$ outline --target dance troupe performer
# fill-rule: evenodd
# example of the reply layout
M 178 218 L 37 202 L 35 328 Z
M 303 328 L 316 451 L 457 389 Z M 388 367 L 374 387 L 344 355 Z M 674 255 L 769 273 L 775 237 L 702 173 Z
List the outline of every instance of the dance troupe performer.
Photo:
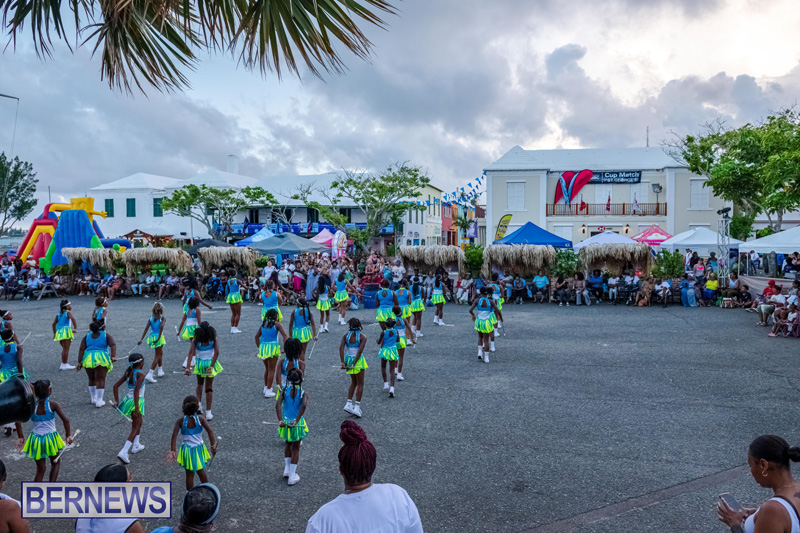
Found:
M 6 328 L 0 334 L 0 366 L 0 383 L 18 375 L 27 380 L 28 376 L 24 368 L 22 361 L 23 346 L 17 344 L 16 337 L 10 328 Z M 21 424 L 16 424 L 10 423 L 3 426 L 4 430 L 6 436 L 10 436 L 15 426 L 19 437 L 22 438 L 21 428 Z
M 13 331 L 13 326 L 12 324 L 13 316 L 10 310 L 0 310 L 0 332 L 4 331 L 8 329 Z M 19 343 L 18 339 L 15 333 L 14 338 L 15 342 Z
M 505 286 L 504 282 L 500 280 L 497 273 L 493 273 L 491 277 L 492 281 L 490 287 L 492 290 L 492 299 L 498 311 L 502 311 L 503 305 L 505 300 L 502 296 Z M 499 323 L 497 317 L 493 315 L 493 322 L 497 330 L 503 328 L 502 319 L 502 315 L 499 317 Z M 495 336 L 492 332 L 492 343 L 493 345 Z M 494 352 L 494 349 L 490 350 Z
M 282 352 L 281 343 L 278 342 L 278 333 L 282 336 L 284 346 L 286 343 L 288 336 L 282 325 L 277 320 L 277 311 L 273 309 L 268 310 L 259 330 L 255 336 L 255 342 L 258 349 L 257 355 L 263 362 L 265 367 L 264 374 L 264 391 L 263 393 L 266 398 L 271 398 L 277 396 L 272 387 L 273 379 L 275 378 L 276 364 Z
M 329 277 L 320 275 L 317 286 L 313 294 L 311 294 L 317 298 L 316 308 L 320 311 L 320 333 L 328 332 L 328 322 L 330 314 L 331 303 L 330 302 L 330 286 Z
M 77 372 L 85 368 L 88 379 L 88 387 L 90 395 L 90 402 L 99 408 L 105 406 L 104 393 L 106 376 L 113 368 L 113 364 L 116 360 L 116 344 L 114 338 L 102 330 L 99 322 L 95 321 L 90 324 L 90 332 L 82 339 L 79 349 L 79 363 L 76 368 Z
M 231 310 L 231 334 L 243 333 L 238 327 L 241 315 L 242 298 L 235 269 L 231 268 L 227 270 L 228 275 L 228 279 L 225 286 L 225 295 L 226 301 L 229 305 Z
M 420 277 L 415 275 L 412 279 L 411 294 L 412 302 L 410 308 L 413 318 L 411 322 L 412 326 L 412 332 L 415 337 L 422 337 L 423 335 L 421 331 L 422 319 L 422 314 L 425 308 L 422 281 Z
M 97 297 L 95 301 L 96 307 L 92 314 L 91 322 L 99 322 L 101 325 L 101 330 L 106 331 L 106 326 L 107 312 L 108 302 L 105 297 Z
M 396 318 L 392 311 L 393 307 L 398 306 L 398 300 L 397 296 L 393 291 L 389 290 L 389 281 L 385 279 L 381 282 L 382 289 L 377 293 L 375 303 L 377 308 L 376 313 L 376 319 L 383 331 L 387 328 L 387 324 L 390 319 L 393 321 Z
M 394 398 L 394 388 L 396 377 L 396 367 L 399 356 L 397 349 L 397 343 L 398 335 L 394 327 L 396 322 L 396 318 L 389 318 L 382 323 L 383 330 L 377 340 L 377 344 L 381 347 L 379 351 L 379 355 L 381 362 L 381 371 L 384 382 L 383 390 L 389 390 L 389 398 Z M 389 365 L 389 379 L 386 373 L 387 361 Z
M 199 297 L 191 297 L 185 306 L 184 315 L 179 326 L 177 335 L 182 338 L 190 341 L 194 338 L 195 332 L 201 319 L 201 313 L 199 307 L 200 301 L 201 301 Z M 182 368 L 186 369 L 190 358 L 187 356 L 182 364 Z
M 159 302 L 155 302 L 152 309 L 152 315 L 145 326 L 142 336 L 136 345 L 141 345 L 147 334 L 147 344 L 149 347 L 155 350 L 154 359 L 150 369 L 145 377 L 146 380 L 152 383 L 158 382 L 154 377 L 154 372 L 157 368 L 157 376 L 162 378 L 165 374 L 162 367 L 163 359 L 163 347 L 166 343 L 163 333 L 166 320 L 163 316 L 163 305 Z M 149 335 L 146 333 L 150 331 Z
M 305 356 L 308 342 L 312 340 L 316 342 L 318 337 L 315 322 L 305 298 L 299 298 L 297 308 L 291 316 L 289 326 L 292 338 L 298 339 L 302 347 L 300 355 L 300 359 L 305 363 Z
M 337 305 L 339 316 L 338 321 L 342 326 L 347 324 L 345 318 L 347 310 L 350 305 L 350 292 L 355 292 L 355 288 L 353 286 L 346 278 L 345 272 L 341 272 L 336 282 L 336 293 L 335 291 L 334 299 Z
M 398 381 L 405 381 L 402 372 L 405 349 L 407 345 L 407 336 L 411 343 L 416 345 L 416 340 L 414 337 L 408 318 L 402 318 L 402 310 L 399 306 L 393 307 L 393 312 L 396 316 L 393 328 L 397 335 L 397 349 L 399 357 L 398 364 L 394 371 Z
M 215 329 L 208 322 L 204 321 L 196 328 L 188 357 L 188 365 L 185 372 L 187 376 L 193 373 L 190 369 L 193 358 L 197 355 L 197 360 L 194 366 L 194 373 L 197 377 L 196 396 L 201 403 L 203 391 L 206 393 L 206 405 L 205 416 L 210 422 L 213 418 L 211 410 L 213 395 L 213 379 L 224 369 L 218 360 L 219 354 L 219 343 Z
M 443 308 L 445 301 L 443 293 L 444 286 L 443 285 L 441 275 L 437 274 L 435 277 L 433 282 L 431 300 L 436 308 L 433 323 L 442 326 L 446 325 L 443 321 Z
M 361 334 L 362 326 L 358 318 L 351 318 L 348 323 L 350 329 L 343 337 L 341 341 L 339 351 L 341 366 L 350 377 L 351 381 L 347 396 L 347 400 L 344 410 L 358 417 L 362 416 L 360 405 L 363 392 L 365 371 L 369 367 L 363 353 L 368 338 Z
M 281 373 L 279 389 L 286 386 L 288 373 L 292 368 L 297 368 L 305 375 L 305 362 L 299 359 L 302 349 L 302 344 L 298 339 L 290 338 L 284 344 L 285 357 L 278 361 L 277 367 L 281 369 Z M 278 380 L 276 375 L 276 384 Z
M 198 298 L 198 308 L 200 304 L 206 306 L 210 311 L 214 308 L 204 300 L 200 294 L 200 292 L 197 288 L 197 282 L 195 277 L 192 276 L 187 279 L 187 289 L 184 294 L 183 301 L 183 310 L 185 314 L 189 310 L 188 302 L 193 298 Z
M 469 310 L 469 312 L 474 322 L 474 327 L 478 334 L 478 359 L 483 359 L 484 363 L 489 363 L 489 351 L 495 352 L 494 344 L 492 337 L 494 330 L 494 324 L 492 320 L 492 314 L 496 313 L 502 321 L 502 314 L 493 301 L 488 298 L 490 291 L 487 287 L 481 287 L 480 292 L 480 297 L 474 300 Z M 475 313 L 476 308 L 478 312 L 477 317 Z
M 186 477 L 186 490 L 193 489 L 195 472 L 202 483 L 208 483 L 208 478 L 205 468 L 208 461 L 216 452 L 217 440 L 212 428 L 205 417 L 199 414 L 199 400 L 194 396 L 187 396 L 183 401 L 182 407 L 183 417 L 178 419 L 174 427 L 171 439 L 171 450 L 167 457 L 168 461 L 176 460 L 185 469 Z M 211 455 L 204 443 L 202 433 L 204 428 L 208 434 L 211 446 Z M 176 452 L 176 444 L 178 432 L 181 436 L 180 449 Z
M 283 316 L 279 306 L 283 303 L 283 297 L 279 292 L 275 290 L 274 280 L 267 280 L 265 287 L 261 294 L 261 299 L 263 303 L 261 314 L 262 322 L 266 317 L 266 313 L 271 309 L 275 309 L 277 313 L 277 322 L 282 322 Z
M 60 305 L 60 311 L 56 316 L 52 325 L 54 336 L 54 341 L 60 343 L 62 349 L 60 370 L 67 370 L 74 369 L 75 366 L 68 364 L 68 359 L 71 343 L 74 336 L 73 330 L 77 329 L 77 323 L 75 318 L 71 312 L 71 302 L 66 299 L 62 299 Z
M 36 462 L 36 474 L 33 482 L 42 482 L 46 471 L 46 459 L 49 458 L 51 462 L 49 481 L 53 482 L 57 481 L 61 463 L 54 461 L 65 444 L 57 430 L 55 420 L 56 413 L 61 418 L 66 436 L 66 444 L 70 444 L 74 441 L 71 436 L 70 422 L 60 405 L 55 402 L 50 402 L 50 397 L 52 390 L 50 380 L 38 380 L 33 385 L 34 392 L 36 399 L 36 408 L 30 419 L 33 423 L 33 427 L 23 448 L 21 451 Z
M 130 463 L 129 453 L 137 453 L 146 447 L 140 443 L 140 435 L 145 407 L 145 393 L 146 385 L 142 371 L 144 364 L 143 354 L 133 353 L 128 358 L 128 367 L 123 375 L 113 386 L 114 403 L 121 414 L 131 419 L 131 431 L 122 449 L 117 456 L 125 465 Z M 121 385 L 127 381 L 127 394 L 120 403 L 118 391 Z
M 288 478 L 288 485 L 292 486 L 301 480 L 296 473 L 299 457 L 300 444 L 302 440 L 308 433 L 308 427 L 303 416 L 308 404 L 308 396 L 302 388 L 303 373 L 297 368 L 289 370 L 287 378 L 288 385 L 281 389 L 276 406 L 276 412 L 279 423 L 278 434 L 286 442 L 284 451 L 285 459 L 284 478 Z

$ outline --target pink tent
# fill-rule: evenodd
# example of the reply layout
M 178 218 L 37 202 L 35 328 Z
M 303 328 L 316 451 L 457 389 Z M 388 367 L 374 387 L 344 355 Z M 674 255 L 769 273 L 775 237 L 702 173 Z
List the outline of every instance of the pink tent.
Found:
M 322 245 L 330 247 L 334 236 L 331 232 L 324 228 L 323 230 L 313 237 L 310 240 Z
M 632 237 L 633 240 L 653 246 L 657 246 L 666 240 L 672 237 L 672 236 L 655 224 L 648 227 L 638 234 Z

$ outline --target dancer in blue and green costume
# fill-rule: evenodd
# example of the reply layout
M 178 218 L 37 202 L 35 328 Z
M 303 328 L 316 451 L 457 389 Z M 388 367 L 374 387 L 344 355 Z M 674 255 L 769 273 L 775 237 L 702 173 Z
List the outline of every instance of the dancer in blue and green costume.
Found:
M 445 301 L 443 293 L 444 291 L 444 285 L 440 274 L 436 274 L 433 283 L 431 300 L 435 307 L 434 323 L 442 326 L 446 325 L 443 321 L 443 308 Z
M 317 298 L 316 308 L 320 311 L 320 333 L 328 332 L 328 322 L 330 314 L 331 302 L 330 304 L 331 290 L 330 282 L 328 276 L 320 276 L 316 287 L 312 295 Z
M 141 338 L 136 345 L 141 345 L 147 335 L 147 345 L 155 351 L 154 359 L 151 368 L 145 377 L 146 380 L 152 383 L 156 383 L 157 381 L 154 376 L 156 369 L 158 377 L 163 377 L 165 374 L 162 367 L 163 359 L 163 348 L 167 342 L 163 334 L 166 320 L 163 314 L 163 305 L 159 302 L 155 302 L 152 309 L 152 315 L 146 324 Z
M 283 296 L 275 288 L 275 283 L 272 279 L 266 281 L 265 288 L 261 293 L 262 307 L 261 314 L 262 322 L 266 317 L 266 313 L 271 309 L 275 309 L 277 313 L 277 322 L 282 322 L 283 316 L 279 306 L 283 303 Z
M 67 299 L 62 299 L 60 303 L 60 309 L 53 322 L 52 326 L 55 342 L 59 342 L 61 346 L 61 363 L 60 370 L 67 370 L 74 369 L 74 366 L 68 364 L 68 360 L 71 343 L 74 337 L 74 330 L 77 329 L 77 322 L 71 311 L 71 302 Z
M 218 360 L 219 356 L 219 341 L 216 331 L 208 322 L 204 321 L 197 327 L 191 346 L 188 358 L 189 365 L 185 371 L 186 375 L 191 375 L 192 360 L 196 356 L 193 372 L 197 379 L 196 396 L 200 402 L 203 397 L 203 391 L 206 395 L 206 405 L 205 416 L 209 421 L 213 419 L 211 409 L 214 378 L 224 369 Z
M 492 314 L 498 314 L 502 320 L 502 314 L 493 301 L 490 296 L 492 290 L 485 286 L 480 289 L 479 297 L 474 300 L 469 310 L 471 316 L 474 322 L 474 327 L 478 334 L 478 357 L 488 364 L 489 360 L 488 352 L 495 351 L 493 338 L 494 328 L 494 323 L 492 320 Z
M 295 485 L 300 479 L 296 472 L 299 459 L 300 444 L 302 440 L 308 433 L 308 427 L 304 419 L 304 414 L 308 404 L 308 396 L 302 388 L 303 374 L 298 368 L 289 371 L 287 377 L 288 385 L 281 389 L 276 404 L 276 412 L 279 423 L 278 434 L 285 441 L 284 458 L 284 477 L 288 479 L 288 485 Z
M 297 308 L 293 313 L 290 319 L 289 328 L 292 337 L 299 340 L 302 347 L 300 358 L 305 363 L 305 356 L 308 342 L 312 340 L 317 341 L 317 330 L 313 315 L 310 311 L 306 298 L 299 298 Z
M 418 269 L 415 269 L 415 274 L 411 279 L 410 295 L 412 302 L 410 308 L 413 317 L 411 321 L 412 329 L 412 334 L 416 337 L 422 337 L 423 335 L 421 331 L 422 319 L 422 314 L 425 308 L 424 299 L 424 290 L 422 277 L 419 274 Z
M 336 282 L 336 291 L 334 297 L 338 310 L 339 315 L 338 322 L 342 325 L 346 325 L 347 323 L 345 319 L 347 311 L 350 305 L 350 293 L 355 291 L 355 289 L 351 283 L 347 280 L 345 271 L 340 273 Z
M 399 357 L 397 367 L 395 370 L 396 377 L 398 381 L 404 381 L 403 370 L 404 354 L 409 340 L 412 344 L 416 344 L 416 340 L 413 334 L 411 326 L 408 318 L 402 318 L 402 311 L 399 306 L 392 309 L 397 317 L 394 322 L 393 328 L 397 334 L 397 349 Z
M 214 432 L 207 420 L 199 411 L 199 400 L 194 396 L 187 396 L 183 401 L 182 410 L 184 416 L 176 421 L 171 439 L 171 450 L 168 455 L 168 461 L 176 460 L 185 469 L 186 477 L 186 490 L 193 489 L 195 472 L 202 483 L 208 483 L 208 476 L 205 469 L 208 462 L 216 453 L 217 440 Z M 202 433 L 204 428 L 208 434 L 211 450 L 210 454 L 203 440 Z M 178 433 L 181 437 L 180 448 L 176 450 Z
M 28 376 L 23 366 L 22 360 L 23 346 L 17 344 L 15 340 L 15 336 L 12 330 L 6 329 L 0 333 L 0 339 L 2 339 L 2 345 L 0 345 L 0 384 L 10 378 L 18 375 L 27 380 Z
M 235 269 L 231 268 L 227 270 L 228 278 L 225 287 L 225 298 L 231 309 L 231 333 L 233 334 L 242 332 L 238 327 L 241 316 L 242 298 L 240 288 Z
M 191 341 L 193 338 L 198 325 L 201 321 L 200 300 L 198 297 L 192 297 L 187 303 L 188 306 L 185 312 L 180 324 L 177 329 L 177 335 L 183 339 Z M 188 360 L 188 354 L 187 356 L 182 364 L 182 368 L 187 368 Z
M 52 390 L 50 380 L 39 380 L 32 384 L 36 400 L 36 407 L 30 419 L 33 423 L 33 427 L 22 450 L 27 456 L 36 462 L 36 474 L 33 482 L 42 482 L 46 471 L 46 459 L 50 458 L 51 466 L 49 482 L 56 482 L 59 474 L 61 461 L 54 461 L 65 444 L 57 430 L 55 419 L 56 414 L 62 420 L 66 436 L 66 444 L 72 444 L 73 440 L 71 436 L 70 422 L 61 406 L 55 402 L 50 402 L 50 397 Z
M 76 370 L 85 369 L 89 383 L 90 402 L 98 408 L 105 405 L 104 394 L 106 376 L 113 368 L 113 364 L 116 360 L 116 344 L 114 338 L 101 329 L 101 323 L 95 321 L 90 324 L 90 331 L 82 340 L 79 349 L 79 363 Z
M 257 355 L 263 362 L 265 367 L 264 376 L 264 396 L 268 398 L 276 397 L 276 393 L 272 390 L 273 379 L 275 379 L 276 367 L 277 362 L 282 352 L 281 344 L 278 339 L 279 333 L 283 340 L 284 345 L 289 337 L 282 326 L 277 320 L 277 311 L 274 309 L 269 309 L 260 327 L 255 336 L 255 342 L 258 350 Z
M 503 307 L 504 299 L 502 295 L 505 285 L 503 281 L 499 279 L 499 275 L 495 272 L 491 277 L 492 282 L 489 286 L 491 290 L 491 297 L 497 310 L 502 311 Z M 497 330 L 502 328 L 502 319 L 498 320 L 495 312 L 493 315 L 493 322 Z
M 197 281 L 194 276 L 190 276 L 186 281 L 186 289 L 182 298 L 183 306 L 183 312 L 185 313 L 189 310 L 188 302 L 193 298 L 197 298 L 199 303 L 198 305 L 205 305 L 210 311 L 214 308 L 203 299 L 197 286 Z
M 140 443 L 140 436 L 145 408 L 145 396 L 146 384 L 142 370 L 144 366 L 144 358 L 142 354 L 134 353 L 128 356 L 128 367 L 123 375 L 113 386 L 114 404 L 121 414 L 131 419 L 131 431 L 122 449 L 117 456 L 125 465 L 130 463 L 129 453 L 137 453 L 146 447 Z M 123 383 L 127 384 L 126 395 L 120 403 L 119 396 L 119 389 Z
M 361 333 L 362 326 L 358 318 L 351 318 L 348 323 L 349 330 L 343 337 L 339 349 L 339 353 L 342 367 L 350 377 L 351 381 L 347 396 L 347 400 L 344 410 L 358 417 L 362 416 L 360 405 L 364 386 L 365 370 L 369 367 L 363 353 L 368 338 Z
M 396 377 L 396 369 L 399 358 L 397 347 L 398 335 L 394 328 L 396 318 L 390 318 L 382 323 L 383 330 L 377 340 L 377 344 L 381 347 L 379 351 L 379 355 L 381 362 L 381 371 L 384 384 L 383 389 L 389 391 L 389 398 L 394 398 L 394 388 Z M 386 374 L 387 362 L 389 367 L 389 374 L 388 379 Z
M 92 313 L 92 316 L 90 322 L 99 322 L 101 325 L 101 330 L 106 331 L 106 324 L 108 313 L 108 300 L 104 297 L 100 296 L 96 298 L 95 303 L 96 307 Z
M 408 280 L 404 278 L 400 282 L 400 287 L 396 292 L 398 300 L 398 304 L 401 310 L 400 318 L 409 319 L 413 316 L 412 311 L 412 297 L 411 292 L 409 289 L 409 285 Z
M 398 299 L 396 294 L 389 289 L 389 281 L 384 279 L 381 284 L 381 290 L 379 290 L 376 296 L 375 304 L 377 308 L 376 315 L 376 320 L 380 325 L 382 330 L 386 329 L 385 325 L 389 319 L 393 320 L 395 316 L 392 311 L 392 308 L 398 305 Z

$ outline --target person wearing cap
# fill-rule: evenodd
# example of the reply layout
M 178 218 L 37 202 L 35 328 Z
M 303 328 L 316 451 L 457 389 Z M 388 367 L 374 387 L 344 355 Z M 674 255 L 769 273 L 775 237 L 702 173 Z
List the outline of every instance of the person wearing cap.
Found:
M 214 484 L 204 483 L 194 487 L 185 494 L 179 526 L 163 526 L 155 529 L 150 533 L 206 533 L 212 531 L 213 522 L 219 512 L 221 500 L 220 492 Z
M 339 470 L 344 482 L 344 493 L 321 507 L 309 520 L 307 524 L 306 533 L 369 533 L 377 531 L 390 531 L 394 533 L 423 533 L 423 529 L 417 508 L 405 490 L 395 484 L 373 484 L 372 475 L 376 467 L 377 451 L 360 426 L 352 420 L 345 420 L 340 426 L 340 435 L 343 445 L 338 454 Z

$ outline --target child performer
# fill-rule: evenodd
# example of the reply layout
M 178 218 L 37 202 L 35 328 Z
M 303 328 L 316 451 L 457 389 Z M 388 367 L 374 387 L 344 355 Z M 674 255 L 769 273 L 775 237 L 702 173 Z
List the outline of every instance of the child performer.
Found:
M 298 339 L 290 338 L 285 342 L 284 347 L 285 357 L 278 361 L 278 366 L 281 370 L 281 375 L 279 388 L 286 387 L 288 372 L 294 368 L 298 368 L 301 372 L 305 373 L 305 362 L 299 359 L 302 349 L 302 344 Z M 276 377 L 276 383 L 278 380 L 276 375 Z
M 74 369 L 74 366 L 68 364 L 68 359 L 71 342 L 74 337 L 73 329 L 77 329 L 77 323 L 75 318 L 71 312 L 71 302 L 66 299 L 62 299 L 60 305 L 60 311 L 56 316 L 52 325 L 54 336 L 54 341 L 60 343 L 62 349 L 61 354 L 61 363 L 60 370 L 65 370 Z
M 368 366 L 363 353 L 368 338 L 361 334 L 362 327 L 360 321 L 356 318 L 351 318 L 348 323 L 350 329 L 343 337 L 339 348 L 339 352 L 342 368 L 350 375 L 351 381 L 344 410 L 358 417 L 362 416 L 360 405 L 363 392 L 365 372 Z M 355 402 L 353 401 L 355 393 Z
M 264 291 L 261 294 L 261 299 L 263 303 L 261 315 L 262 321 L 266 318 L 266 313 L 271 309 L 275 309 L 277 313 L 277 322 L 282 322 L 282 313 L 279 306 L 283 303 L 283 296 L 275 289 L 274 280 L 267 280 Z
M 279 423 L 278 433 L 282 439 L 286 441 L 285 448 L 285 460 L 284 477 L 288 479 L 288 485 L 292 486 L 301 480 L 296 473 L 299 456 L 300 444 L 302 440 L 308 433 L 308 428 L 303 416 L 308 404 L 308 396 L 302 388 L 303 374 L 299 369 L 293 369 L 288 372 L 288 379 L 289 384 L 280 391 L 276 407 L 276 412 Z
M 396 292 L 398 300 L 398 304 L 401 309 L 401 314 L 396 316 L 406 319 L 412 319 L 412 313 L 411 309 L 412 301 L 411 293 L 408 288 L 408 282 L 405 278 L 400 281 L 400 287 Z
M 397 349 L 397 340 L 398 336 L 394 328 L 395 322 L 395 318 L 389 318 L 383 324 L 383 330 L 377 340 L 377 342 L 381 347 L 379 351 L 379 356 L 381 360 L 381 371 L 384 382 L 383 390 L 388 390 L 390 399 L 394 397 L 394 388 L 396 376 L 395 370 L 399 356 Z M 386 373 L 387 361 L 389 364 L 389 379 Z
M 300 341 L 302 348 L 300 355 L 300 359 L 305 363 L 305 355 L 308 342 L 313 339 L 316 343 L 318 337 L 316 327 L 313 316 L 310 311 L 306 298 L 299 298 L 297 308 L 291 316 L 289 326 L 292 337 Z
M 200 294 L 200 292 L 197 288 L 197 282 L 195 277 L 190 276 L 187 283 L 187 287 L 183 297 L 183 310 L 185 314 L 189 308 L 188 302 L 193 298 L 198 298 L 198 303 L 197 308 L 201 304 L 205 306 L 210 310 L 214 308 L 204 300 Z
M 27 380 L 28 376 L 23 367 L 22 358 L 23 346 L 17 344 L 13 331 L 9 329 L 0 332 L 0 338 L 4 342 L 0 346 L 0 384 L 12 377 L 18 375 Z
M 395 316 L 392 312 L 392 308 L 398 305 L 398 297 L 393 291 L 389 290 L 389 281 L 384 279 L 381 284 L 382 289 L 377 294 L 375 303 L 377 308 L 376 315 L 376 320 L 380 325 L 382 330 L 386 329 L 388 321 L 391 319 L 393 324 Z
M 437 274 L 433 283 L 431 301 L 436 307 L 434 319 L 434 323 L 442 326 L 446 325 L 443 321 L 443 306 L 445 302 L 445 299 L 443 295 L 444 287 L 442 280 L 441 275 Z
M 105 405 L 103 398 L 106 376 L 113 368 L 113 364 L 116 360 L 116 344 L 114 338 L 102 330 L 99 322 L 95 321 L 90 324 L 90 332 L 82 339 L 79 349 L 79 363 L 76 368 L 77 372 L 85 368 L 89 383 L 90 402 L 99 408 Z
M 157 377 L 163 377 L 165 374 L 162 367 L 163 357 L 163 347 L 166 343 L 163 333 L 166 319 L 163 316 L 163 305 L 159 302 L 155 302 L 152 309 L 152 315 L 145 327 L 141 338 L 136 345 L 141 345 L 146 335 L 148 346 L 155 350 L 155 354 L 153 362 L 150 369 L 145 377 L 146 380 L 152 383 L 157 382 L 153 374 L 156 369 L 158 369 Z M 146 334 L 150 329 L 150 335 Z
M 186 340 L 191 341 L 201 320 L 201 313 L 199 307 L 200 301 L 200 297 L 193 297 L 188 301 L 186 310 L 179 326 L 177 335 Z M 187 368 L 188 356 L 187 356 L 182 365 L 183 368 Z
M 258 349 L 257 356 L 262 359 L 265 367 L 264 374 L 264 397 L 271 398 L 276 396 L 272 389 L 272 384 L 275 377 L 276 364 L 282 352 L 281 344 L 278 340 L 278 333 L 282 336 L 284 346 L 288 338 L 288 336 L 282 325 L 277 320 L 277 311 L 272 309 L 268 310 L 260 328 L 255 336 L 255 342 Z
M 36 399 L 35 411 L 31 416 L 33 427 L 21 451 L 36 462 L 36 474 L 33 482 L 42 482 L 46 471 L 46 458 L 50 458 L 51 466 L 49 478 L 50 483 L 57 481 L 61 463 L 54 461 L 65 444 L 57 430 L 55 420 L 56 413 L 61 418 L 66 436 L 66 444 L 71 444 L 73 440 L 71 436 L 70 422 L 60 405 L 55 402 L 51 403 L 49 397 L 52 391 L 50 380 L 40 380 L 33 383 L 33 387 Z
M 101 330 L 104 331 L 106 330 L 106 326 L 107 312 L 108 302 L 106 298 L 101 296 L 102 297 L 97 297 L 95 301 L 96 307 L 92 315 L 91 322 L 99 322 L 101 326 Z
M 402 318 L 402 309 L 398 306 L 392 309 L 397 318 L 395 319 L 393 328 L 397 335 L 397 349 L 399 357 L 397 369 L 396 367 L 395 372 L 398 381 L 403 381 L 404 379 L 402 374 L 404 354 L 407 343 L 407 335 L 413 345 L 417 343 L 413 335 L 410 324 L 407 318 Z
M 424 291 L 422 285 L 422 281 L 419 276 L 415 276 L 412 278 L 411 293 L 412 301 L 410 309 L 413 315 L 412 324 L 412 332 L 417 337 L 422 337 L 423 335 L 421 331 L 422 318 L 422 314 L 425 308 L 424 299 Z
M 491 318 L 493 312 L 500 313 L 495 304 L 488 296 L 490 291 L 487 287 L 481 287 L 480 292 L 480 297 L 474 300 L 469 310 L 471 316 L 474 322 L 474 327 L 478 334 L 478 358 L 483 359 L 484 363 L 489 363 L 488 351 L 494 351 L 492 344 L 491 337 L 494 329 L 494 325 Z M 478 314 L 477 318 L 474 312 L 477 307 Z
M 175 460 L 186 470 L 186 489 L 191 490 L 194 485 L 194 478 L 195 472 L 202 483 L 208 483 L 208 477 L 205 469 L 207 462 L 216 452 L 216 436 L 206 418 L 199 413 L 199 400 L 194 396 L 187 396 L 183 401 L 182 409 L 184 416 L 178 419 L 174 427 L 171 439 L 171 450 L 167 457 L 168 461 Z M 208 434 L 211 445 L 211 453 L 210 455 L 201 436 L 204 428 Z M 181 441 L 180 449 L 176 452 L 176 446 L 177 436 L 180 431 Z
M 132 422 L 130 433 L 122 449 L 117 456 L 125 465 L 130 463 L 129 453 L 137 453 L 145 448 L 140 442 L 140 435 L 145 407 L 145 401 L 144 397 L 146 385 L 142 371 L 144 364 L 143 354 L 133 353 L 128 358 L 128 367 L 123 375 L 113 386 L 113 391 L 116 407 L 122 414 L 131 418 Z M 118 391 L 120 386 L 127 381 L 127 394 L 120 403 Z
M 218 361 L 219 353 L 219 344 L 216 331 L 208 322 L 204 321 L 196 329 L 188 357 L 189 365 L 186 370 L 186 375 L 192 374 L 190 369 L 192 360 L 197 354 L 197 360 L 194 366 L 194 373 L 197 377 L 196 397 L 201 401 L 203 390 L 206 394 L 206 404 L 205 417 L 210 421 L 214 418 L 211 411 L 213 386 L 213 379 L 224 369 Z
M 330 314 L 331 303 L 330 302 L 330 288 L 327 276 L 320 276 L 318 282 L 317 286 L 313 294 L 317 297 L 317 302 L 316 307 L 320 312 L 320 332 L 328 332 L 328 322 Z
M 492 283 L 489 285 L 492 290 L 492 298 L 496 308 L 498 311 L 502 311 L 504 301 L 502 294 L 504 283 L 500 281 L 497 273 L 496 272 L 491 275 Z M 499 322 L 495 319 L 495 323 L 496 329 L 502 329 L 502 316 L 500 313 Z M 494 334 L 492 334 L 492 339 L 494 339 Z
M 228 279 L 225 287 L 226 301 L 229 305 L 231 310 L 231 333 L 233 334 L 242 332 L 238 327 L 239 322 L 241 315 L 242 298 L 240 289 L 236 275 L 236 271 L 231 267 L 228 271 Z
M 338 322 L 342 325 L 346 325 L 345 316 L 350 303 L 350 299 L 349 292 L 355 292 L 355 289 L 352 285 L 346 278 L 345 272 L 341 272 L 336 283 L 336 292 L 334 298 L 337 305 L 339 315 Z

